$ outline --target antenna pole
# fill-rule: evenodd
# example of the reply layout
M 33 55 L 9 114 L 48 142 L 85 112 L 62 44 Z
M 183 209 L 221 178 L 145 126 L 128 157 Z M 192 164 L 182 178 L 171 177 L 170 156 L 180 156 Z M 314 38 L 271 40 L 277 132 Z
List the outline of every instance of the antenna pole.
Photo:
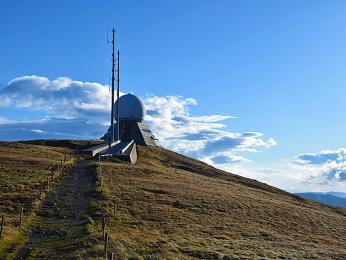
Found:
M 120 133 L 119 135 L 120 130 L 120 126 L 119 109 L 119 105 L 120 87 L 120 52 L 118 49 L 117 54 L 117 140 L 120 140 Z
M 112 90 L 111 95 L 112 93 L 111 108 L 111 136 L 109 142 L 109 148 L 114 142 L 114 84 L 115 78 L 114 74 L 115 62 L 114 52 L 115 38 L 115 30 L 113 27 L 112 34 Z

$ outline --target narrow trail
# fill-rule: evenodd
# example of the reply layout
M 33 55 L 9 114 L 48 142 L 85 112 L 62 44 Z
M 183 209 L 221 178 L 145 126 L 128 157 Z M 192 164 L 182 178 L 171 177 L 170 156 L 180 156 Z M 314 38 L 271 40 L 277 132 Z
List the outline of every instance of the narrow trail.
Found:
M 83 248 L 87 243 L 88 235 L 93 226 L 93 220 L 89 217 L 91 205 L 90 204 L 95 182 L 95 172 L 91 161 L 81 160 L 67 173 L 64 174 L 58 185 L 47 194 L 38 213 L 31 226 L 27 245 L 30 249 L 30 255 L 27 259 L 78 259 L 79 250 Z

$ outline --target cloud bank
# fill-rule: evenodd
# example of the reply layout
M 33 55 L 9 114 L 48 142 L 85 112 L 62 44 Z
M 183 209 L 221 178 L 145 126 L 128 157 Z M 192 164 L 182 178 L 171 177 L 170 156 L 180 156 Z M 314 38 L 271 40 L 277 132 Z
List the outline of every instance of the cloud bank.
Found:
M 239 154 L 247 152 L 255 152 L 259 149 L 263 149 L 268 148 L 276 144 L 274 138 L 264 139 L 262 133 L 256 132 L 235 133 L 225 130 L 227 127 L 225 120 L 234 119 L 234 117 L 227 115 L 192 116 L 189 112 L 190 105 L 197 105 L 197 100 L 190 98 L 185 98 L 178 96 L 159 97 L 155 96 L 144 98 L 147 110 L 146 120 L 159 138 L 162 145 L 172 150 L 197 158 L 214 165 L 231 164 L 246 161 L 248 160 Z
M 100 84 L 87 82 L 75 81 L 65 77 L 60 77 L 54 80 L 50 80 L 45 77 L 41 77 L 33 75 L 16 78 L 9 82 L 4 88 L 0 90 L 0 107 L 12 107 L 26 109 L 33 112 L 38 111 L 45 113 L 46 115 L 60 118 L 85 120 L 88 123 L 106 124 L 105 117 L 110 108 L 109 93 L 106 87 Z
M 0 89 L 0 136 L 2 140 L 16 140 L 61 138 L 68 139 L 98 139 L 105 133 L 108 127 L 110 104 L 110 94 L 107 87 L 98 83 L 76 81 L 63 76 L 53 80 L 47 78 L 33 75 L 16 78 L 10 81 L 7 85 Z M 227 130 L 229 122 L 237 120 L 229 115 L 192 115 L 189 110 L 198 103 L 196 99 L 177 96 L 156 96 L 152 95 L 142 98 L 148 111 L 145 120 L 159 139 L 162 146 L 175 151 L 204 161 L 217 167 L 229 170 L 231 166 L 248 161 L 247 154 L 266 149 L 276 144 L 274 138 L 264 138 L 263 133 L 254 131 L 238 133 Z
M 307 153 L 296 156 L 292 163 L 298 167 L 306 170 L 312 173 L 308 181 L 318 183 L 325 184 L 333 182 L 346 182 L 346 148 L 340 148 L 335 150 L 324 150 L 317 153 Z

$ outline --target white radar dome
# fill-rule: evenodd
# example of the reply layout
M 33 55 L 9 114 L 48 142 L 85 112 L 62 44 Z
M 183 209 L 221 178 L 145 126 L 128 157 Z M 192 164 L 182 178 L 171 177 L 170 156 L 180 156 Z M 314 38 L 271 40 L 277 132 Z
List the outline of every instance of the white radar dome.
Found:
M 128 94 L 121 96 L 119 99 L 119 116 L 120 120 L 131 120 L 140 122 L 143 121 L 146 112 L 145 111 L 145 107 L 142 101 L 136 96 L 132 94 Z M 117 100 L 114 105 L 114 113 L 115 121 L 117 118 Z

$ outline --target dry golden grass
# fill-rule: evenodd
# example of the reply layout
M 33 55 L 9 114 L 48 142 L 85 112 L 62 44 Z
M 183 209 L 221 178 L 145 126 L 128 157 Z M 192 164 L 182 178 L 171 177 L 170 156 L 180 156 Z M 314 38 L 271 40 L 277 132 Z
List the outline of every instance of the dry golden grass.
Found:
M 218 170 L 203 163 L 157 147 L 138 147 L 139 160 L 136 165 L 127 164 L 114 159 L 102 162 L 102 188 L 97 173 L 98 162 L 80 157 L 75 166 L 56 183 L 42 202 L 37 215 L 25 225 L 25 232 L 20 232 L 15 227 L 18 214 L 18 203 L 25 203 L 37 197 L 37 187 L 44 182 L 52 164 L 61 159 L 64 152 L 73 153 L 95 142 L 77 141 L 36 141 L 28 143 L 1 143 L 0 152 L 0 213 L 4 212 L 12 218 L 11 228 L 6 228 L 5 234 L 7 238 L 0 240 L 0 258 L 15 254 L 18 245 L 25 242 L 29 231 L 34 242 L 30 244 L 32 248 L 29 259 L 103 259 L 100 219 L 101 212 L 108 214 L 107 231 L 110 236 L 110 252 L 114 253 L 116 259 L 189 259 L 193 258 L 206 259 L 299 259 L 308 258 L 323 259 L 346 259 L 346 211 L 307 200 L 262 183 Z M 45 234 L 55 233 L 46 239 Z M 8 246 L 10 236 L 12 248 Z
M 176 258 L 229 259 L 244 257 L 252 259 L 261 258 L 295 258 L 346 259 L 346 211 L 309 201 L 261 183 L 221 171 L 205 164 L 160 148 L 150 147 L 139 147 L 139 159 L 136 165 L 107 162 L 102 163 L 104 186 L 103 190 L 106 195 L 105 204 L 110 215 L 108 229 L 112 237 L 111 241 L 112 249 L 118 258 Z M 116 206 L 116 212 L 113 217 L 113 199 Z
M 47 178 L 53 169 L 54 164 L 64 158 L 64 154 L 71 154 L 74 152 L 70 149 L 61 147 L 53 147 L 38 145 L 34 145 L 23 143 L 0 142 L 0 214 L 5 214 L 5 225 L 2 236 L 0 246 L 0 258 L 11 257 L 11 253 L 15 253 L 16 247 L 25 241 L 25 234 L 32 216 L 29 216 L 30 208 L 34 208 L 38 206 L 40 189 L 44 190 Z M 19 213 L 22 205 L 24 209 L 23 227 L 19 230 Z

